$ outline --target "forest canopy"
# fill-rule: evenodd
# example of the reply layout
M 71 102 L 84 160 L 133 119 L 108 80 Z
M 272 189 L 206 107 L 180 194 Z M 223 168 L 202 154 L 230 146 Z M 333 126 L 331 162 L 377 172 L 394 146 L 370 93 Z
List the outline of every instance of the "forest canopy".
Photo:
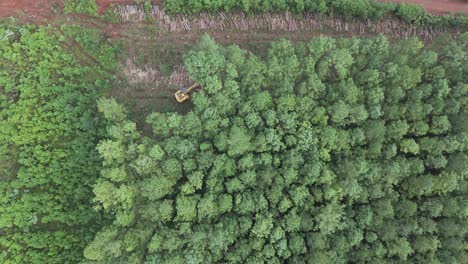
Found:
M 466 208 L 468 83 L 467 33 L 454 40 L 443 38 L 427 46 L 415 38 L 391 43 L 383 36 L 370 39 L 317 37 L 306 43 L 293 44 L 285 39 L 272 43 L 265 59 L 236 46 L 221 47 L 206 35 L 196 49 L 186 54 L 185 64 L 190 76 L 204 88 L 193 96 L 193 110 L 186 114 L 156 112 L 147 117 L 153 136 L 143 136 L 128 117 L 125 108 L 112 99 L 105 98 L 98 100 L 98 108 L 106 122 L 106 137 L 96 146 L 102 161 L 100 176 L 93 188 L 96 206 L 114 219 L 100 230 L 83 252 L 87 260 L 105 263 L 384 263 L 463 263 L 466 258 L 467 212 Z
M 63 26 L 64 33 L 53 27 L 27 25 L 17 26 L 5 23 L 0 25 L 0 246 L 0 263 L 77 263 L 82 260 L 82 250 L 92 238 L 100 225 L 104 223 L 101 213 L 93 209 L 92 198 L 92 187 L 100 171 L 100 163 L 96 145 L 103 134 L 102 126 L 96 117 L 95 100 L 104 95 L 109 85 L 110 75 L 105 71 L 115 67 L 115 47 L 102 39 L 96 30 L 88 30 L 81 27 Z M 107 64 L 104 68 L 84 62 L 82 57 L 77 57 L 67 43 L 69 34 L 77 36 L 85 49 L 94 48 L 96 57 L 102 57 Z

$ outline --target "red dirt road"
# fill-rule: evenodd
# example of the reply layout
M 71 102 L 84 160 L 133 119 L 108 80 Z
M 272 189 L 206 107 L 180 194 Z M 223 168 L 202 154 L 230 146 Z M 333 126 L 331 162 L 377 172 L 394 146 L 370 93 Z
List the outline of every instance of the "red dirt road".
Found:
M 36 21 L 39 19 L 47 17 L 51 15 L 53 9 L 50 1 L 46 0 L 0 0 L 0 17 L 6 18 L 11 16 L 12 17 L 26 16 L 28 18 Z
M 14 17 L 18 17 L 20 16 L 35 20 L 38 20 L 52 16 L 54 9 L 58 11 L 62 10 L 65 0 L 0 0 L 0 18 Z M 95 0 L 99 7 L 99 12 L 100 14 L 104 13 L 111 4 L 132 4 L 136 2 L 133 0 Z M 162 0 L 152 0 L 153 4 L 162 4 Z
M 54 11 L 60 11 L 63 6 L 64 0 L 0 0 L 0 17 L 6 18 L 12 16 L 25 18 L 36 22 L 37 24 L 41 19 L 54 17 Z M 437 15 L 444 14 L 450 12 L 462 12 L 468 15 L 468 3 L 465 3 L 464 0 L 377 0 L 381 2 L 403 2 L 421 4 L 430 12 Z M 99 12 L 102 13 L 112 4 L 130 4 L 136 2 L 133 0 L 96 0 L 99 7 Z M 161 4 L 163 0 L 153 0 L 153 4 Z
M 387 2 L 410 3 L 422 5 L 426 8 L 427 11 L 435 15 L 440 15 L 445 14 L 450 12 L 455 13 L 463 13 L 468 15 L 468 3 L 463 0 L 377 0 L 380 2 Z

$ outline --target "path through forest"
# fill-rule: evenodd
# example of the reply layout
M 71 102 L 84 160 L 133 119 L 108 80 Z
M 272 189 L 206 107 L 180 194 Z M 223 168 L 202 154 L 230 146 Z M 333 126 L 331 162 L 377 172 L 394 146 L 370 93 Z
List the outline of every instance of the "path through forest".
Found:
M 302 32 L 307 38 L 320 34 L 326 35 L 359 36 L 383 34 L 391 38 L 406 38 L 412 36 L 417 36 L 424 39 L 428 39 L 446 33 L 431 30 L 414 28 L 410 25 L 402 25 L 392 20 L 369 24 L 368 22 L 348 23 L 337 18 L 315 18 L 313 14 L 306 14 L 303 19 L 295 17 L 288 13 L 268 14 L 260 14 L 254 18 L 245 16 L 241 13 L 221 13 L 214 15 L 203 13 L 194 17 L 180 15 L 172 16 L 166 15 L 162 6 L 162 0 L 152 0 L 154 6 L 152 16 L 161 29 L 171 33 L 159 36 L 152 41 L 166 42 L 173 39 L 176 34 L 175 39 L 186 39 L 193 35 L 192 33 L 208 32 L 215 37 L 220 34 L 220 38 L 224 39 L 225 32 L 232 31 L 228 35 L 235 39 L 237 35 L 248 31 L 250 36 L 255 38 L 258 33 L 274 33 L 279 36 L 287 36 L 289 32 Z M 55 24 L 59 25 L 63 23 L 93 24 L 93 26 L 105 31 L 109 37 L 116 38 L 126 34 L 125 30 L 142 27 L 140 22 L 148 23 L 142 6 L 131 5 L 135 0 L 96 0 L 99 7 L 99 13 L 103 13 L 114 4 L 124 5 L 114 7 L 114 11 L 119 12 L 122 23 L 113 24 L 102 19 L 98 19 L 82 15 L 71 14 L 67 15 L 63 14 L 63 7 L 66 0 L 0 0 L 0 17 L 16 17 L 22 22 L 41 24 Z M 406 2 L 424 3 L 430 11 L 437 9 L 436 13 L 441 14 L 441 10 L 450 11 L 466 11 L 468 5 L 456 0 L 411 0 Z M 378 0 L 382 1 L 393 1 L 399 2 L 403 0 Z M 127 25 L 129 21 L 138 22 Z M 435 2 L 444 1 L 443 5 Z M 161 37 L 170 37 L 167 40 Z
M 145 108 L 148 113 L 157 109 L 148 107 L 154 104 L 155 99 L 161 99 L 159 104 L 167 103 L 167 97 L 172 97 L 172 93 L 167 93 L 168 86 L 154 88 L 157 83 L 165 84 L 188 85 L 190 81 L 182 63 L 182 54 L 192 48 L 204 33 L 209 33 L 217 42 L 227 44 L 237 44 L 241 47 L 261 53 L 267 48 L 269 43 L 281 37 L 286 37 L 294 41 L 306 41 L 315 36 L 324 35 L 336 37 L 369 36 L 383 34 L 392 39 L 397 39 L 415 36 L 428 40 L 445 33 L 445 29 L 429 28 L 418 28 L 395 19 L 387 19 L 378 22 L 346 21 L 339 18 L 322 17 L 318 18 L 311 14 L 307 14 L 302 18 L 287 13 L 263 14 L 253 17 L 246 16 L 241 13 L 218 13 L 214 15 L 204 13 L 194 16 L 177 15 L 173 16 L 167 15 L 162 7 L 162 0 L 153 0 L 154 7 L 151 15 L 152 19 L 148 20 L 142 6 L 134 5 L 135 1 L 129 0 L 95 0 L 99 7 L 99 13 L 103 14 L 113 4 L 120 4 L 113 9 L 120 14 L 121 23 L 111 23 L 104 19 L 78 14 L 63 14 L 64 0 L 0 0 L 0 17 L 16 17 L 20 22 L 40 24 L 50 24 L 58 28 L 64 24 L 77 24 L 102 30 L 110 38 L 123 40 L 125 57 L 121 62 L 122 70 L 127 80 L 120 85 L 116 82 L 112 93 L 118 97 L 128 99 L 138 107 Z M 427 9 L 435 14 L 441 14 L 447 11 L 460 11 L 466 7 L 463 3 L 450 0 L 448 4 L 438 7 L 435 0 L 422 1 L 412 0 L 411 2 L 422 2 L 428 5 Z M 84 50 L 78 46 L 71 50 L 78 53 L 88 63 L 96 61 Z M 166 53 L 165 58 L 149 56 L 154 51 L 159 54 Z M 162 66 L 169 66 L 172 71 L 164 73 Z M 457 35 L 459 31 L 451 29 L 449 33 Z M 136 63 L 142 58 L 146 60 L 143 64 Z M 400 1 L 398 0 L 381 0 L 385 1 Z M 76 44 L 72 40 L 69 44 Z

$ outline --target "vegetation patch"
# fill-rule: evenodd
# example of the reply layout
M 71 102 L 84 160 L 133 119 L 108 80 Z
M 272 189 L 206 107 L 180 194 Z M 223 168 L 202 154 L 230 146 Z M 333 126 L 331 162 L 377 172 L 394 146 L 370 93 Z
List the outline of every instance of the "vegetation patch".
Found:
M 102 125 L 95 115 L 95 100 L 105 94 L 111 77 L 95 65 L 84 66 L 67 50 L 67 46 L 55 35 L 50 32 L 54 30 L 48 27 L 0 25 L 0 176 L 0 213 L 1 217 L 0 224 L 0 263 L 78 263 L 81 259 L 83 250 L 101 224 L 105 223 L 100 213 L 93 209 L 91 188 L 98 176 L 100 168 L 99 156 L 95 148 L 97 142 L 103 135 Z M 112 60 L 116 56 L 109 56 L 106 61 Z
M 214 12 L 221 11 L 242 11 L 249 14 L 263 13 L 268 12 L 290 11 L 297 14 L 308 12 L 320 14 L 335 15 L 348 19 L 366 19 L 379 20 L 386 16 L 395 16 L 415 25 L 440 26 L 459 26 L 468 27 L 468 19 L 466 15 L 458 15 L 434 16 L 427 13 L 423 7 L 417 5 L 402 3 L 380 3 L 373 0 L 281 0 L 274 1 L 266 0 L 252 0 L 238 1 L 234 0 L 222 1 L 186 0 L 166 0 L 164 6 L 167 12 L 172 13 L 196 14 L 202 11 Z
M 272 43 L 265 60 L 236 46 L 222 47 L 207 37 L 185 57 L 185 65 L 192 78 L 204 88 L 193 96 L 193 109 L 186 114 L 156 112 L 146 118 L 154 134 L 148 137 L 140 134 L 122 106 L 111 99 L 101 99 L 97 107 L 107 121 L 107 137 L 96 146 L 102 160 L 101 175 L 93 189 L 98 207 L 112 216 L 112 223 L 105 225 L 83 252 L 91 261 L 137 263 L 357 263 L 394 261 L 420 263 L 436 260 L 441 263 L 462 262 L 465 256 L 462 246 L 466 235 L 463 198 L 466 194 L 465 181 L 467 174 L 467 80 L 462 65 L 466 64 L 466 42 L 468 35 L 463 34 L 457 40 L 441 39 L 434 51 L 415 38 L 391 44 L 383 37 L 371 39 L 338 39 L 319 37 L 295 47 L 286 39 Z
M 468 93 L 466 16 L 433 17 L 414 5 L 378 4 L 369 0 L 318 0 L 166 1 L 169 14 L 150 1 L 96 1 L 80 0 L 58 1 L 3 1 L 0 17 L 18 16 L 0 23 L 0 264 L 118 263 L 170 264 L 267 263 L 466 263 L 467 212 L 466 208 L 468 163 Z M 202 88 L 183 104 L 176 102 L 173 92 L 198 82 Z M 211 32 L 216 40 L 232 46 L 221 46 L 206 35 L 198 46 L 192 45 L 202 32 Z M 111 2 L 126 4 L 112 6 L 112 13 L 102 15 Z M 52 12 L 52 7 L 64 7 L 66 12 Z M 354 38 L 314 37 L 322 34 Z M 377 38 L 358 38 L 380 34 Z M 49 26 L 20 24 L 27 22 Z
M 95 0 L 66 0 L 64 9 L 65 13 L 71 13 L 86 14 L 92 16 L 98 16 L 98 5 L 97 5 Z

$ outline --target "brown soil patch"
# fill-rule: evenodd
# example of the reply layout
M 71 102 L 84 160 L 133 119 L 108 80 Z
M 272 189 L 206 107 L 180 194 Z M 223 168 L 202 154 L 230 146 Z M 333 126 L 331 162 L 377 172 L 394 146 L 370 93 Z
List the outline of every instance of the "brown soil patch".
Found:
M 63 9 L 64 4 L 66 0 L 0 0 L 0 18 L 19 17 L 30 21 L 36 23 L 41 23 L 44 18 L 48 18 L 51 19 L 54 14 Z M 104 13 L 108 9 L 111 4 L 135 4 L 136 0 L 95 0 L 99 8 L 98 10 L 100 14 Z M 162 5 L 163 0 L 152 0 L 152 4 Z
M 135 2 L 132 0 L 96 0 L 96 2 L 99 7 L 99 13 L 101 14 L 105 12 L 109 7 L 112 4 L 132 4 Z
M 99 13 L 102 14 L 108 9 L 110 5 L 115 4 L 120 4 L 127 5 L 134 4 L 138 2 L 143 2 L 145 1 L 126 0 L 96 0 L 96 2 L 99 7 Z M 163 0 L 151 0 L 152 4 L 162 6 Z
M 19 17 L 29 21 L 29 22 L 40 23 L 44 19 L 53 17 L 63 6 L 65 0 L 0 0 L 0 18 L 15 17 Z M 457 13 L 463 13 L 468 15 L 468 4 L 463 0 L 377 0 L 381 2 L 404 2 L 424 5 L 423 6 L 431 13 L 437 15 L 445 14 L 450 12 Z M 136 0 L 96 0 L 99 7 L 99 13 L 103 13 L 108 9 L 111 4 L 134 4 Z M 162 5 L 163 0 L 152 0 L 152 3 L 156 5 Z
M 0 0 L 0 17 L 6 18 L 9 17 L 20 17 L 37 22 L 52 15 L 53 10 L 51 1 L 45 0 Z
M 410 3 L 422 5 L 426 8 L 427 11 L 435 15 L 440 15 L 452 12 L 453 13 L 463 13 L 468 15 L 468 2 L 461 0 L 378 0 L 381 2 L 387 2 Z

